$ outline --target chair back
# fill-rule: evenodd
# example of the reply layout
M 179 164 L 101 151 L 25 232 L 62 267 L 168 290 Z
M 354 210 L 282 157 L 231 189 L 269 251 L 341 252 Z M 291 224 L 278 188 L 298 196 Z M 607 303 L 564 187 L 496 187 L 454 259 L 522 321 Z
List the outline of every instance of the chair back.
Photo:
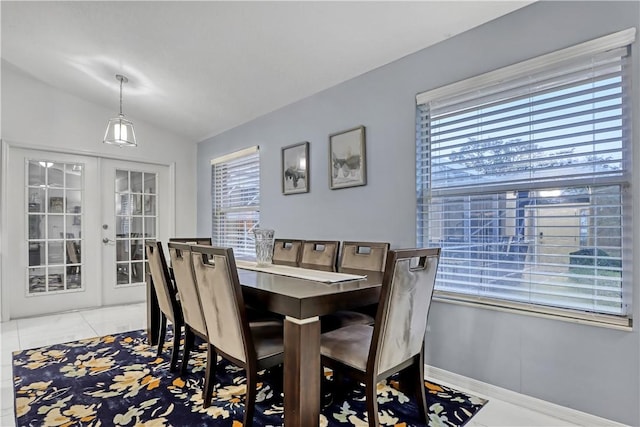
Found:
M 381 242 L 351 242 L 345 241 L 342 245 L 342 251 L 340 259 L 340 269 L 346 268 L 382 272 L 385 270 L 385 264 L 390 245 L 389 243 Z
M 299 266 L 301 255 L 304 242 L 302 240 L 280 239 L 274 239 L 274 248 L 272 262 L 274 264 L 293 266 Z
M 175 321 L 174 314 L 178 308 L 175 289 L 172 284 L 170 275 L 167 266 L 166 259 L 163 252 L 161 242 L 148 239 L 145 243 L 146 254 L 152 281 L 157 296 L 158 304 L 162 312 L 173 322 Z
M 207 245 L 211 246 L 212 242 L 212 241 L 211 237 L 196 237 L 194 238 L 171 238 L 170 237 L 169 242 L 183 243 L 193 245 L 197 244 L 198 245 Z
M 210 342 L 217 350 L 241 362 L 246 363 L 250 357 L 256 358 L 252 346 L 252 341 L 247 340 L 249 329 L 247 320 L 233 252 L 232 248 L 219 248 L 208 246 L 195 245 L 191 247 L 193 266 L 198 290 L 200 297 L 207 329 L 207 335 Z
M 339 249 L 339 241 L 323 241 L 319 240 L 315 241 L 308 241 L 304 241 L 301 257 L 300 266 L 305 268 L 309 268 L 328 271 L 336 271 L 337 257 Z
M 431 303 L 440 253 L 439 247 L 430 249 L 391 250 L 387 259 L 380 300 L 378 308 L 368 362 L 375 365 L 366 367 L 379 375 L 392 369 L 421 353 L 423 349 L 429 310 Z
M 170 241 L 168 245 L 171 263 L 173 269 L 176 287 L 180 300 L 185 323 L 201 335 L 206 336 L 207 332 L 203 311 L 201 306 L 200 297 L 196 286 L 191 257 L 191 252 L 190 245 L 185 243 L 178 243 Z

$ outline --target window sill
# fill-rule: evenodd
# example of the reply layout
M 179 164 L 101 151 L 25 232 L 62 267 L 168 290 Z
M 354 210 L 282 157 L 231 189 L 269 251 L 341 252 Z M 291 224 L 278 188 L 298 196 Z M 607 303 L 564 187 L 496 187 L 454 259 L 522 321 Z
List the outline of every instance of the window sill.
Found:
M 435 301 L 491 310 L 529 316 L 563 321 L 573 323 L 631 332 L 633 329 L 633 323 L 631 318 L 600 314 L 585 312 L 580 312 L 549 307 L 545 307 L 506 301 L 501 301 L 485 298 L 468 296 L 439 291 L 435 291 L 433 299 Z

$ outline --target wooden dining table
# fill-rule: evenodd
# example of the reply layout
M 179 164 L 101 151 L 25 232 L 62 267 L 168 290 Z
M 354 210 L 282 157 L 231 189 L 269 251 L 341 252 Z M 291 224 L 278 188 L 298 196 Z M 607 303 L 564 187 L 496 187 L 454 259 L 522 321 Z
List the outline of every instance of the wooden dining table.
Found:
M 307 427 L 318 426 L 321 402 L 320 327 L 320 316 L 344 309 L 351 309 L 376 303 L 379 299 L 383 273 L 346 269 L 340 272 L 358 275 L 367 275 L 363 278 L 331 283 L 284 276 L 266 272 L 248 270 L 238 267 L 238 274 L 246 304 L 258 308 L 285 316 L 284 327 L 284 427 Z M 159 309 L 151 281 L 147 280 L 147 331 L 150 343 L 157 344 L 159 324 Z

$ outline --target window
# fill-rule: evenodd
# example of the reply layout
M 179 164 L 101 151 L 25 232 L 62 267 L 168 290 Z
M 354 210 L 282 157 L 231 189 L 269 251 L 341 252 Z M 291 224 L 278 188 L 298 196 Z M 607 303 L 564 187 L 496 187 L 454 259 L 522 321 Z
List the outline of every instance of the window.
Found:
M 509 308 L 548 313 L 582 319 L 586 318 L 625 326 L 629 324 L 631 253 L 631 217 L 629 212 L 631 192 L 629 51 L 636 32 L 631 29 L 422 94 L 417 95 L 417 242 L 419 246 L 440 246 L 442 251 L 436 288 L 440 297 Z
M 157 196 L 157 178 L 155 173 L 116 169 L 115 174 L 115 190 L 116 252 L 116 286 L 120 287 L 133 284 L 141 284 L 145 282 L 146 256 L 145 249 L 145 241 L 156 238 L 156 229 L 158 221 Z
M 259 153 L 258 147 L 252 147 L 212 160 L 213 239 L 214 245 L 233 248 L 235 258 L 255 259 L 255 248 L 253 231 L 259 224 L 260 198 L 260 176 Z
M 47 160 L 38 159 L 26 161 L 27 180 L 25 213 L 27 217 L 28 231 L 27 237 L 28 257 L 28 266 L 27 270 L 28 284 L 27 295 L 33 295 L 69 291 L 83 290 L 82 233 L 82 223 L 84 191 L 83 173 L 84 165 L 77 163 L 60 163 Z

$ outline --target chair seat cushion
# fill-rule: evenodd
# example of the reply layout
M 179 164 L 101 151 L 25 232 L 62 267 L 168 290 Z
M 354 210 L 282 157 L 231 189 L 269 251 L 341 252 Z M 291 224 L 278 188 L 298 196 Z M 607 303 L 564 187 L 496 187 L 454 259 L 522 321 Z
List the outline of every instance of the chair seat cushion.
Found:
M 337 312 L 321 316 L 321 328 L 323 333 L 336 329 L 354 325 L 373 325 L 375 321 L 373 317 L 364 313 L 358 312 L 356 311 L 342 310 Z
M 353 325 L 338 329 L 321 335 L 321 356 L 330 358 L 361 371 L 365 371 L 370 348 L 371 341 L 373 334 L 373 327 L 369 325 Z
M 258 360 L 279 354 L 284 351 L 283 338 L 283 326 L 282 322 L 274 321 L 265 321 L 261 322 L 252 322 L 249 324 L 253 338 L 254 346 Z

